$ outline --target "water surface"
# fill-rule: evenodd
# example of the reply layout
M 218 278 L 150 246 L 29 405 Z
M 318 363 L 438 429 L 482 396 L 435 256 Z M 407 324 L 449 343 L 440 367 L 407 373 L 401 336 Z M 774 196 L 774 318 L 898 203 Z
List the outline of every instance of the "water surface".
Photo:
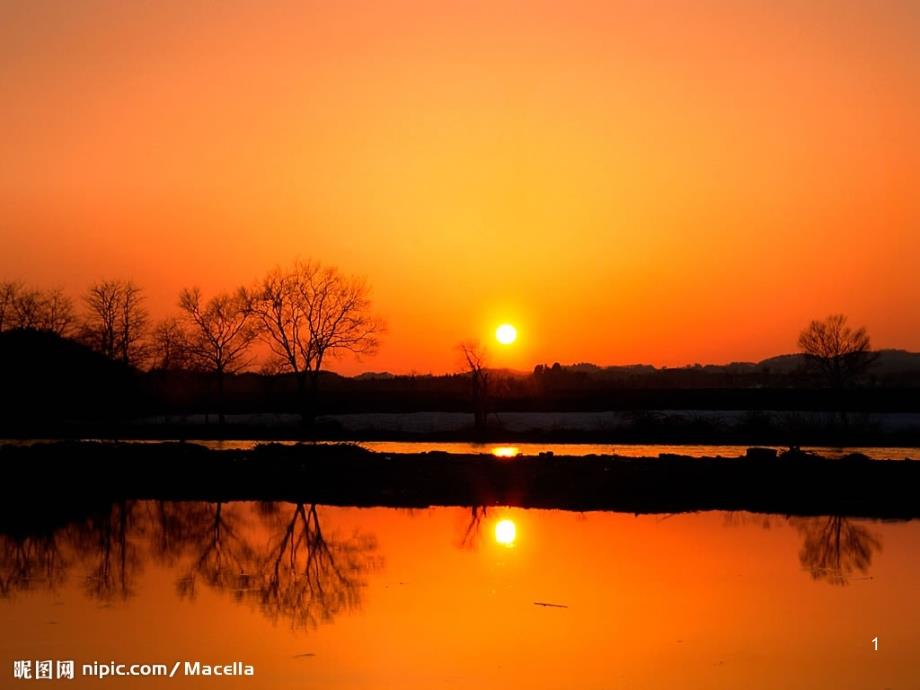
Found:
M 853 520 L 842 517 L 794 518 L 722 512 L 658 516 L 489 508 L 407 510 L 339 508 L 283 503 L 182 503 L 147 501 L 89 507 L 63 514 L 54 506 L 35 506 L 22 528 L 6 526 L 0 539 L 0 650 L 5 688 L 14 658 L 173 663 L 174 659 L 253 664 L 257 676 L 203 680 L 198 678 L 50 681 L 48 687 L 121 687 L 320 688 L 820 688 L 917 687 L 916 622 L 920 616 L 920 523 Z
M 563 456 L 614 455 L 624 457 L 657 457 L 663 454 L 674 454 L 692 457 L 743 457 L 750 445 L 688 444 L 606 444 L 584 443 L 484 443 L 457 442 L 395 441 L 360 441 L 353 444 L 373 451 L 383 453 L 414 453 L 441 452 L 453 454 L 491 454 L 500 457 L 514 457 L 520 455 L 536 455 L 547 453 Z M 863 454 L 872 459 L 885 460 L 920 459 L 920 447 L 860 447 L 803 446 L 802 450 L 830 458 L 840 458 L 853 453 Z M 189 440 L 188 442 L 219 450 L 249 450 L 261 444 L 270 443 L 293 445 L 299 441 L 271 441 L 252 439 L 237 440 Z M 47 441 L 35 439 L 23 440 L 4 440 L 0 442 L 15 445 L 29 445 Z M 160 440 L 126 440 L 125 443 L 160 443 Z M 768 445 L 762 446 L 782 452 L 789 447 Z M 105 441 L 105 439 L 82 439 L 88 441 Z M 336 441 L 319 443 L 340 443 Z

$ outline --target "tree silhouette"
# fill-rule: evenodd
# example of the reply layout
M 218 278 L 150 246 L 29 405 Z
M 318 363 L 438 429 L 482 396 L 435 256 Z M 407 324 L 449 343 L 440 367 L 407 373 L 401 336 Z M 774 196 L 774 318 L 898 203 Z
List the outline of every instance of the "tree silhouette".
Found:
M 794 518 L 789 520 L 805 538 L 800 553 L 800 562 L 815 580 L 823 580 L 834 585 L 847 585 L 854 572 L 867 573 L 872 560 L 873 552 L 881 549 L 881 541 L 865 527 L 852 523 L 848 518 L 838 516 L 819 518 Z
M 148 549 L 152 557 L 158 562 L 166 566 L 173 566 L 185 555 L 189 552 L 198 527 L 204 520 L 200 517 L 208 504 L 195 502 L 180 502 L 157 500 L 145 502 L 145 515 L 149 528 L 149 536 Z
M 20 288 L 14 298 L 12 304 L 13 319 L 14 327 L 25 329 L 39 329 L 42 319 L 42 304 L 41 293 L 37 290 Z
M 72 334 L 76 321 L 73 302 L 59 287 L 46 293 L 42 296 L 39 328 L 53 332 L 62 337 L 68 337 Z
M 106 510 L 93 514 L 85 524 L 76 526 L 73 541 L 76 552 L 89 569 L 85 577 L 84 587 L 86 594 L 92 598 L 105 602 L 129 599 L 134 593 L 134 583 L 143 566 L 143 554 L 134 539 L 144 536 L 144 531 L 136 513 L 136 504 L 131 501 L 118 501 Z
M 143 305 L 144 298 L 141 289 L 129 281 L 109 280 L 93 284 L 85 295 L 84 300 L 87 310 L 83 326 L 83 338 L 89 345 L 109 358 L 131 366 L 140 366 L 146 354 L 144 343 L 149 315 Z
M 167 371 L 187 369 L 189 365 L 189 335 L 178 318 L 169 317 L 158 322 L 151 332 L 151 368 Z
M 191 361 L 197 366 L 214 374 L 217 378 L 219 425 L 224 425 L 224 375 L 240 370 L 248 363 L 247 354 L 257 334 L 247 306 L 247 301 L 242 291 L 232 294 L 222 293 L 203 303 L 198 287 L 183 290 L 180 295 L 179 305 L 184 312 L 190 331 L 187 346 L 187 351 Z
M 22 286 L 18 283 L 9 281 L 0 282 L 0 333 L 14 328 L 14 308 L 16 297 Z
M 470 517 L 459 543 L 460 547 L 464 549 L 474 549 L 481 537 L 482 523 L 487 516 L 487 506 L 470 506 Z
M 829 386 L 833 388 L 843 388 L 856 380 L 868 370 L 876 357 L 871 351 L 870 338 L 864 327 L 853 330 L 847 324 L 847 317 L 842 314 L 832 314 L 822 321 L 813 320 L 799 336 L 798 345 L 805 357 L 808 364 L 819 371 Z
M 485 347 L 477 341 L 465 341 L 458 346 L 471 381 L 471 393 L 474 418 L 474 429 L 479 434 L 485 433 L 487 425 L 488 401 L 490 380 L 489 373 L 486 367 L 487 355 Z
M 191 562 L 185 575 L 179 578 L 176 591 L 183 597 L 194 598 L 197 594 L 197 583 L 200 578 L 208 587 L 231 592 L 236 600 L 240 600 L 244 594 L 251 577 L 251 572 L 255 567 L 255 551 L 244 534 L 245 521 L 238 505 L 219 502 L 214 504 L 204 503 L 189 504 L 183 521 L 184 527 L 183 537 L 191 550 Z
M 14 282 L 0 283 L 0 332 L 16 329 L 31 329 L 51 331 L 63 337 L 70 336 L 75 322 L 73 302 L 58 288 L 45 292 L 25 288 L 22 284 Z
M 66 578 L 68 562 L 63 553 L 58 533 L 18 536 L 0 535 L 0 598 L 8 598 L 20 591 L 28 591 L 40 585 L 47 589 L 53 590 L 62 585 Z
M 314 627 L 361 606 L 367 575 L 382 566 L 374 535 L 357 531 L 345 536 L 321 529 L 320 510 L 314 505 L 266 502 L 256 504 L 215 502 L 119 501 L 50 531 L 10 530 L 7 522 L 0 534 L 0 598 L 37 588 L 52 590 L 63 584 L 72 567 L 84 567 L 83 593 L 92 599 L 107 603 L 126 600 L 135 594 L 135 583 L 148 558 L 177 571 L 176 594 L 181 598 L 195 599 L 200 585 L 229 594 L 235 602 L 253 604 L 272 621 L 286 619 L 296 628 Z
M 365 575 L 380 566 L 381 561 L 376 555 L 377 544 L 373 536 L 357 532 L 347 539 L 327 538 L 321 529 L 316 505 L 306 506 L 299 502 L 288 515 L 281 513 L 272 516 L 275 533 L 263 558 L 254 592 L 264 613 L 272 620 L 286 617 L 294 628 L 314 627 L 321 622 L 328 622 L 341 612 L 358 608 L 361 602 L 361 593 L 366 584 Z
M 259 324 L 259 331 L 275 358 L 297 378 L 304 422 L 311 423 L 315 417 L 320 373 L 328 359 L 348 353 L 358 356 L 375 354 L 384 325 L 381 319 L 371 313 L 370 288 L 363 278 L 345 276 L 333 267 L 325 267 L 315 261 L 297 262 L 287 271 L 277 268 L 268 273 L 247 295 L 248 307 Z

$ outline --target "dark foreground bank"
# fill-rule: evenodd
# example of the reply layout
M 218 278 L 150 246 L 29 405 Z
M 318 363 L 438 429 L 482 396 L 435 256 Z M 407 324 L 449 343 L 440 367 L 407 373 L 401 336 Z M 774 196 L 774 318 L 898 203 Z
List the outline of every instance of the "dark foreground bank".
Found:
M 223 501 L 236 500 L 275 500 L 357 506 L 419 507 L 433 505 L 502 505 L 573 510 L 609 510 L 644 513 L 708 510 L 739 510 L 796 515 L 828 514 L 885 518 L 920 518 L 920 461 L 872 461 L 858 455 L 834 460 L 793 452 L 774 457 L 756 455 L 738 459 L 669 457 L 636 459 L 605 456 L 570 457 L 544 456 L 503 459 L 482 455 L 449 455 L 445 453 L 382 455 L 353 446 L 267 445 L 250 450 L 210 450 L 197 445 L 180 443 L 136 444 L 74 442 L 0 447 L 0 466 L 5 480 L 0 485 L 0 510 L 14 510 L 26 503 L 73 504 L 96 500 L 141 499 Z

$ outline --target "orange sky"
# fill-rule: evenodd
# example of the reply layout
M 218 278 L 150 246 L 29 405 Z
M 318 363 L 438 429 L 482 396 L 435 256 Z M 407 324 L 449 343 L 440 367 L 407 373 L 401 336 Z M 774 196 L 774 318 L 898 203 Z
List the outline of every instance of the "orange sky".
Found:
M 197 283 L 206 291 L 247 283 L 276 263 L 312 256 L 368 276 L 390 330 L 376 359 L 338 365 L 341 370 L 445 371 L 457 367 L 456 342 L 489 334 L 501 320 L 518 324 L 520 344 L 495 356 L 495 364 L 527 368 L 540 361 L 666 364 L 760 358 L 793 349 L 797 332 L 810 318 L 841 310 L 868 327 L 877 346 L 920 349 L 920 287 L 914 271 L 920 252 L 920 133 L 920 9 L 911 2 L 493 2 L 338 2 L 330 3 L 34 2 L 0 4 L 0 276 L 79 292 L 94 279 L 126 275 L 145 287 L 155 316 L 173 309 L 179 288 Z

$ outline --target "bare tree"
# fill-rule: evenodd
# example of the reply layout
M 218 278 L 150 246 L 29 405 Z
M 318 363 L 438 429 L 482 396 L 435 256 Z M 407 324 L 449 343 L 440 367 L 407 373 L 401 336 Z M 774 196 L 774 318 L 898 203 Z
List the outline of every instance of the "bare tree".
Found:
M 144 340 L 148 322 L 148 314 L 143 305 L 144 298 L 141 289 L 129 281 L 109 280 L 92 285 L 84 297 L 87 311 L 83 329 L 84 338 L 90 346 L 111 359 L 122 361 L 125 365 L 140 366 L 146 353 Z
M 117 325 L 119 285 L 116 281 L 105 281 L 91 286 L 84 298 L 88 310 L 84 325 L 84 338 L 90 346 L 111 359 L 116 359 Z
M 488 506 L 475 505 L 470 507 L 470 518 L 467 524 L 463 535 L 460 540 L 460 547 L 466 549 L 475 549 L 481 536 L 482 526 L 482 522 L 487 516 Z
M 15 304 L 17 296 L 23 287 L 19 283 L 11 281 L 6 281 L 0 284 L 0 332 L 14 328 L 15 318 Z
M 151 333 L 152 369 L 169 370 L 181 370 L 187 368 L 189 364 L 189 335 L 178 318 L 170 317 L 157 323 Z
M 841 516 L 830 516 L 817 518 L 793 518 L 789 521 L 797 528 L 804 538 L 800 554 L 800 562 L 815 580 L 822 580 L 835 585 L 847 585 L 855 573 L 867 574 L 875 552 L 881 549 L 881 540 L 867 528 Z
M 64 294 L 62 290 L 57 288 L 47 292 L 25 288 L 22 284 L 14 282 L 5 282 L 0 285 L 0 331 L 16 329 L 31 329 L 51 331 L 63 337 L 71 334 L 75 320 L 72 300 Z
M 40 587 L 54 591 L 64 584 L 69 563 L 63 552 L 62 541 L 58 532 L 35 534 L 0 534 L 0 599 L 7 599 L 22 591 L 29 591 Z
M 799 336 L 798 345 L 810 365 L 816 368 L 832 388 L 843 388 L 855 381 L 869 369 L 876 357 L 871 350 L 870 338 L 864 326 L 853 331 L 847 324 L 847 317 L 842 314 L 832 314 L 822 321 L 813 320 Z
M 87 572 L 84 581 L 84 591 L 90 597 L 105 602 L 130 599 L 135 593 L 136 581 L 143 568 L 144 552 L 138 542 L 142 536 L 138 503 L 131 501 L 118 501 L 103 509 L 93 513 L 83 524 L 75 525 L 72 529 L 76 551 L 87 566 Z
M 248 307 L 258 323 L 260 335 L 270 348 L 275 358 L 295 375 L 301 399 L 304 422 L 312 422 L 315 417 L 320 372 L 328 359 L 344 354 L 369 355 L 376 353 L 385 326 L 380 318 L 371 313 L 370 288 L 363 278 L 344 275 L 335 268 L 310 261 L 296 262 L 288 272 L 276 267 L 247 294 Z
M 225 293 L 216 295 L 203 304 L 199 288 L 183 289 L 180 295 L 179 305 L 185 313 L 190 329 L 187 351 L 192 362 L 203 369 L 213 372 L 217 378 L 219 409 L 219 424 L 224 424 L 224 376 L 239 370 L 248 363 L 247 352 L 258 334 L 247 307 L 247 300 L 243 291 L 231 294 Z
M 40 328 L 42 317 L 42 298 L 41 293 L 37 290 L 20 288 L 13 301 L 12 307 L 13 315 L 13 327 L 24 329 L 36 329 Z
M 382 558 L 377 555 L 377 540 L 372 534 L 355 531 L 347 538 L 324 534 L 316 506 L 297 503 L 290 513 L 287 506 L 273 514 L 265 515 L 269 530 L 268 548 L 262 558 L 253 589 L 263 613 L 273 622 L 286 617 L 294 628 L 316 627 L 319 623 L 330 622 L 341 613 L 360 608 L 367 575 L 382 566 Z
M 42 295 L 39 327 L 57 334 L 62 337 L 66 337 L 72 334 L 75 324 L 75 317 L 73 301 L 58 287 Z
M 476 432 L 480 434 L 486 432 L 488 407 L 489 385 L 489 373 L 486 367 L 487 359 L 487 353 L 485 348 L 479 341 L 465 341 L 458 346 L 471 381 L 471 390 L 474 418 L 474 427 Z
M 140 289 L 131 282 L 122 283 L 120 301 L 118 305 L 119 311 L 119 317 L 118 324 L 119 328 L 118 347 L 120 357 L 123 363 L 138 366 L 146 354 L 144 348 L 146 331 L 149 319 L 147 311 L 143 306 L 144 298 Z
M 185 517 L 184 528 L 180 538 L 191 546 L 194 556 L 186 573 L 177 581 L 177 593 L 184 598 L 195 599 L 197 595 L 197 586 L 199 578 L 209 587 L 233 591 L 238 600 L 246 590 L 255 567 L 255 551 L 245 533 L 245 515 L 238 504 L 212 503 L 189 503 L 185 509 L 190 514 Z

